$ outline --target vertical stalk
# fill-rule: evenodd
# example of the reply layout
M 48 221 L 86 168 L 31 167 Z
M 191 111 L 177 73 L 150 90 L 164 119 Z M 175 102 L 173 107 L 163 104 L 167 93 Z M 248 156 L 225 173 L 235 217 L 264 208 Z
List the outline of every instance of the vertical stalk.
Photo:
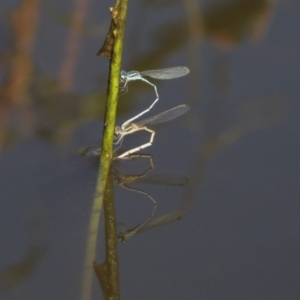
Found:
M 119 82 L 122 58 L 127 8 L 128 0 L 117 0 L 116 5 L 110 9 L 112 18 L 110 28 L 103 46 L 98 53 L 105 56 L 111 60 L 109 72 L 108 93 L 104 123 L 103 137 L 101 151 L 99 172 L 89 226 L 88 239 L 84 267 L 81 299 L 87 300 L 91 298 L 91 293 L 93 273 L 93 267 L 92 263 L 95 259 L 97 238 L 101 211 L 104 204 L 105 218 L 106 244 L 106 260 L 102 267 L 104 271 L 102 275 L 105 279 L 105 285 L 109 285 L 111 290 L 110 299 L 118 299 L 119 295 L 118 284 L 118 275 L 116 229 L 115 223 L 111 169 L 113 142 L 119 90 Z

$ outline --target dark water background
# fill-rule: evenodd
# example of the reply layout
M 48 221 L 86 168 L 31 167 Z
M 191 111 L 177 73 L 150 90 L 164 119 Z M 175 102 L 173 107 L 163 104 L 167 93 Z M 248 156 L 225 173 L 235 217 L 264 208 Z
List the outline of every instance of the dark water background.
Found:
M 189 104 L 191 109 L 187 114 L 173 121 L 155 127 L 157 132 L 153 146 L 142 151 L 152 155 L 155 168 L 149 175 L 166 174 L 190 181 L 183 187 L 137 183 L 132 186 L 150 194 L 159 203 L 154 218 L 160 218 L 159 227 L 140 233 L 118 246 L 121 299 L 299 299 L 300 264 L 299 260 L 300 130 L 299 80 L 300 62 L 300 1 L 243 0 L 227 1 L 164 1 L 130 0 L 123 65 L 126 70 L 143 70 L 185 65 L 191 70 L 188 76 L 172 81 L 155 81 L 161 98 L 149 115 L 158 113 L 183 103 Z M 78 155 L 78 148 L 101 140 L 109 61 L 95 55 L 103 43 L 110 23 L 108 7 L 113 5 L 113 1 L 34 1 L 24 0 L 1 4 L 0 37 L 1 64 L 0 137 L 0 183 L 1 199 L 0 222 L 0 298 L 6 300 L 18 299 L 103 299 L 99 284 L 94 273 L 92 297 L 86 298 L 81 294 L 88 226 L 98 170 L 98 165 Z M 115 206 L 120 232 L 138 225 L 151 215 L 154 204 L 144 195 L 115 186 Z M 118 125 L 147 107 L 154 99 L 154 90 L 143 82 L 130 83 L 128 93 L 119 99 Z M 117 162 L 122 174 L 140 174 L 149 167 L 149 158 L 138 158 L 132 161 Z M 104 258 L 103 221 L 101 217 L 96 260 L 100 263 Z M 147 138 L 144 133 L 126 138 L 124 149 L 143 144 Z M 182 217 L 180 221 L 166 224 L 170 217 L 175 221 L 178 215 Z

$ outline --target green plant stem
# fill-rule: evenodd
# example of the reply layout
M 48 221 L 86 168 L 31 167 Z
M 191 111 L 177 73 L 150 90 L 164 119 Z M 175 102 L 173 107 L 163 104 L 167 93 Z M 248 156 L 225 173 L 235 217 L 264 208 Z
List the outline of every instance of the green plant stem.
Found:
M 115 7 L 111 8 L 112 21 L 111 32 L 109 32 L 107 39 L 111 39 L 109 44 L 112 45 L 110 70 L 109 71 L 108 94 L 104 123 L 103 137 L 101 151 L 99 172 L 91 215 L 88 233 L 88 237 L 84 267 L 81 299 L 87 300 L 91 298 L 91 293 L 93 273 L 93 267 L 92 263 L 95 258 L 97 241 L 100 216 L 103 204 L 108 207 L 105 210 L 106 246 L 107 260 L 105 263 L 106 272 L 109 278 L 113 278 L 115 281 L 111 283 L 111 287 L 116 291 L 112 291 L 113 299 L 117 299 L 119 295 L 117 284 L 118 272 L 116 245 L 116 231 L 113 200 L 112 175 L 109 177 L 113 155 L 113 141 L 117 108 L 117 103 L 119 91 L 119 82 L 122 58 L 124 35 L 128 0 L 117 0 Z

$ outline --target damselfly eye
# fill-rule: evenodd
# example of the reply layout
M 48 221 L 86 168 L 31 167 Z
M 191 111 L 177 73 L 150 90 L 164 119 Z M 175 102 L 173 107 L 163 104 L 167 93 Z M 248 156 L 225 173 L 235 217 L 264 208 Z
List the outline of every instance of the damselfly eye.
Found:
M 127 76 L 127 72 L 123 70 L 120 72 L 121 79 L 124 80 Z
M 118 126 L 116 126 L 115 129 L 115 136 L 120 134 L 121 128 Z

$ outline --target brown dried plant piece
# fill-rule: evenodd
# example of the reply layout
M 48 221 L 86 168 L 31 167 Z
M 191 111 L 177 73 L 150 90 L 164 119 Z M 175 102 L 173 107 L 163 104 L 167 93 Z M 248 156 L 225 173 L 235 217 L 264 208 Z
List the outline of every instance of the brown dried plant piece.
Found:
M 114 42 L 115 42 L 115 32 L 117 24 L 118 9 L 117 6 L 115 7 L 110 7 L 111 17 L 111 22 L 109 30 L 103 45 L 97 53 L 97 57 L 98 56 L 102 55 L 106 57 L 110 60 L 112 55 Z

